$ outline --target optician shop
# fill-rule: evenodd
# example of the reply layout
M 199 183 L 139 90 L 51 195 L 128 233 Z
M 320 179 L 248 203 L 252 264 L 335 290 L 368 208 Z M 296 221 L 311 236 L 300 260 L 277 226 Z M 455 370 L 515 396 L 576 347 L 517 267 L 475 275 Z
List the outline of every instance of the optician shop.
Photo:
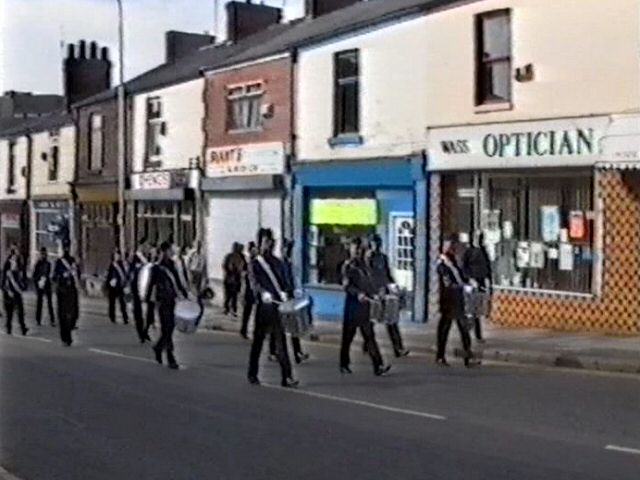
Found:
M 576 331 L 602 331 L 620 333 L 632 331 L 640 317 L 640 302 L 635 301 L 638 266 L 633 260 L 638 256 L 638 198 L 635 183 L 618 172 L 598 168 L 603 158 L 601 146 L 611 127 L 612 119 L 608 115 L 543 121 L 492 124 L 433 129 L 429 131 L 429 169 L 431 173 L 430 220 L 434 234 L 430 239 L 430 261 L 429 312 L 436 315 L 438 293 L 436 270 L 437 253 L 442 237 L 455 233 L 467 244 L 481 231 L 484 236 L 484 245 L 492 264 L 494 292 L 491 321 L 504 325 L 547 328 Z

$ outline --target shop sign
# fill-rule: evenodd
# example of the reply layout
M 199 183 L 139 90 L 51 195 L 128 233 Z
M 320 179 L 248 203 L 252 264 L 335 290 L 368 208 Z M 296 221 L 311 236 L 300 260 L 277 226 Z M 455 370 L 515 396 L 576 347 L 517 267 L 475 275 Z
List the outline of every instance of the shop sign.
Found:
M 610 122 L 609 117 L 602 116 L 533 122 L 525 122 L 433 129 L 429 131 L 429 170 L 448 170 L 478 168 L 511 168 L 557 166 L 578 166 L 593 165 L 601 158 L 600 143 L 606 132 Z
M 4 228 L 20 228 L 20 214 L 4 213 L 0 217 L 0 225 Z
M 160 172 L 152 172 L 137 174 L 137 189 L 149 190 L 160 189 L 169 189 L 171 185 L 171 173 L 167 171 Z
M 233 146 L 207 149 L 206 157 L 206 177 L 217 177 L 251 175 L 275 175 L 284 173 L 285 161 L 284 145 L 280 143 L 263 143 L 251 145 Z
M 315 225 L 376 225 L 378 220 L 378 214 L 377 201 L 374 199 L 312 199 L 310 205 L 310 224 Z

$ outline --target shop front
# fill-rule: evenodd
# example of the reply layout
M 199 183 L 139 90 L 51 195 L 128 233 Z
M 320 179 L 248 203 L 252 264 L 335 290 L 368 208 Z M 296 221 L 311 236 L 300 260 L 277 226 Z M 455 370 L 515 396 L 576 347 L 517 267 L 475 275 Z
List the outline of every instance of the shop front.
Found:
M 286 215 L 285 153 L 284 144 L 277 142 L 211 148 L 207 150 L 205 176 L 201 186 L 204 196 L 204 222 L 208 276 L 215 291 L 221 294 L 216 297 L 222 299 L 223 264 L 224 258 L 231 250 L 232 244 L 236 242 L 246 245 L 249 241 L 255 241 L 258 228 L 269 228 L 273 230 L 277 245 L 276 248 L 280 250 L 283 244 Z
M 167 241 L 179 248 L 194 246 L 198 236 L 197 215 L 197 197 L 196 193 L 199 180 L 199 171 L 194 169 L 155 171 L 131 174 L 131 189 L 126 192 L 126 198 L 130 206 L 130 220 L 133 231 L 131 249 L 144 239 L 154 245 Z
M 27 227 L 28 225 L 24 202 L 20 200 L 16 201 L 0 201 L 0 258 L 2 266 L 6 259 L 12 246 L 16 245 L 24 255 L 28 251 L 27 247 L 28 241 Z
M 64 242 L 72 240 L 73 224 L 73 204 L 70 199 L 60 198 L 37 198 L 31 201 L 32 210 L 31 249 L 31 258 L 34 262 L 38 257 L 41 249 L 45 247 L 51 260 L 57 258 L 62 252 L 62 246 Z
M 344 298 L 340 268 L 347 258 L 349 240 L 354 237 L 366 240 L 377 234 L 382 238 L 384 252 L 388 255 L 394 280 L 405 292 L 404 320 L 423 321 L 424 280 L 418 272 L 424 272 L 425 250 L 417 243 L 419 231 L 424 235 L 426 211 L 426 188 L 422 157 L 411 159 L 403 159 L 301 163 L 296 165 L 294 181 L 294 233 L 296 239 L 301 239 L 295 250 L 296 272 L 304 288 L 314 299 L 315 315 L 323 319 L 338 320 L 342 318 Z
M 603 116 L 434 129 L 429 132 L 429 169 L 431 173 L 431 228 L 439 233 L 430 237 L 430 278 L 429 301 L 430 317 L 437 316 L 438 297 L 436 269 L 437 253 L 442 237 L 457 234 L 463 244 L 468 244 L 481 232 L 492 267 L 494 293 L 491 320 L 504 325 L 584 331 L 593 330 L 627 334 L 637 327 L 640 302 L 630 297 L 639 295 L 637 273 L 631 274 L 630 266 L 638 260 L 639 237 L 631 231 L 638 229 L 635 187 L 620 176 L 612 175 L 596 168 L 603 157 L 601 146 L 611 127 L 611 117 Z

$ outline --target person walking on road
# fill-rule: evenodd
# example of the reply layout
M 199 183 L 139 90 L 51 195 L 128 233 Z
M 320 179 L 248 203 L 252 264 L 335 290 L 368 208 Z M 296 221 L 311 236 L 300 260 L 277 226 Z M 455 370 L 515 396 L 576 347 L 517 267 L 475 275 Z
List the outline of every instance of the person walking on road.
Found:
M 36 312 L 36 322 L 39 327 L 41 325 L 43 304 L 46 298 L 50 323 L 51 327 L 56 325 L 53 305 L 52 292 L 52 286 L 51 279 L 53 271 L 52 265 L 48 258 L 47 248 L 42 247 L 40 251 L 40 256 L 34 268 L 33 279 L 35 285 L 37 297 Z
M 188 294 L 180 279 L 174 262 L 172 258 L 173 254 L 171 245 L 165 241 L 160 247 L 159 260 L 153 267 L 151 278 L 146 300 L 150 301 L 154 295 L 158 306 L 161 329 L 161 336 L 153 348 L 156 360 L 159 364 L 163 363 L 163 352 L 166 352 L 168 367 L 177 370 L 179 366 L 174 355 L 173 333 L 175 328 L 175 307 L 179 294 L 188 299 Z
M 115 250 L 112 256 L 112 261 L 109 267 L 107 277 L 108 303 L 108 312 L 109 318 L 112 323 L 116 323 L 116 301 L 119 305 L 124 325 L 128 323 L 128 319 L 127 308 L 125 298 L 125 290 L 128 286 L 127 267 L 119 250 Z
M 75 259 L 70 253 L 70 245 L 68 241 L 63 244 L 63 255 L 55 262 L 53 279 L 56 285 L 56 290 L 58 317 L 58 321 L 61 339 L 64 345 L 71 346 L 72 342 L 72 332 L 76 327 L 77 322 L 79 315 L 78 290 L 79 286 L 79 279 L 78 268 Z
M 202 247 L 201 242 L 198 241 L 194 249 L 189 254 L 187 264 L 190 274 L 192 287 L 197 295 L 201 293 L 205 287 L 205 276 L 206 264 L 204 255 L 202 253 Z
M 484 234 L 480 231 L 474 235 L 474 241 L 472 245 L 465 250 L 463 257 L 463 270 L 467 278 L 469 278 L 472 285 L 483 300 L 480 311 L 472 311 L 474 325 L 475 337 L 477 341 L 484 343 L 484 339 L 482 333 L 481 317 L 487 315 L 490 302 L 492 275 L 491 262 L 484 244 Z
M 390 292 L 390 286 L 396 283 L 392 275 L 388 257 L 382 250 L 382 239 L 378 234 L 374 235 L 371 243 L 372 247 L 367 254 L 366 259 L 366 263 L 370 271 L 373 284 L 375 290 L 380 297 L 383 297 Z M 410 351 L 405 349 L 399 327 L 397 323 L 387 324 L 387 331 L 393 347 L 394 353 L 396 358 L 408 356 Z
M 242 323 L 240 331 L 240 335 L 245 339 L 248 339 L 248 326 L 256 301 L 254 291 L 252 275 L 250 267 L 251 263 L 256 257 L 258 254 L 258 248 L 254 241 L 249 242 L 247 247 L 248 255 L 248 262 L 243 275 L 244 287 L 244 292 L 242 318 Z
M 376 300 L 377 295 L 369 272 L 364 260 L 364 251 L 361 239 L 356 237 L 351 240 L 349 246 L 349 258 L 343 265 L 342 270 L 343 284 L 346 294 L 342 332 L 342 338 L 340 354 L 340 371 L 344 374 L 351 374 L 350 363 L 350 349 L 355 333 L 359 329 L 364 339 L 367 351 L 371 359 L 375 376 L 381 376 L 387 374 L 392 366 L 384 364 L 375 336 L 374 330 L 370 318 L 370 302 Z
M 21 262 L 17 249 L 13 248 L 3 268 L 2 285 L 6 318 L 6 333 L 12 335 L 13 316 L 16 312 L 23 336 L 27 334 L 29 330 L 25 325 L 24 305 L 22 293 L 26 288 Z
M 283 341 L 284 334 L 277 303 L 287 301 L 287 291 L 291 290 L 285 271 L 284 263 L 273 254 L 275 243 L 272 231 L 268 229 L 260 229 L 258 233 L 258 244 L 260 248 L 260 253 L 251 263 L 250 267 L 254 281 L 254 286 L 257 303 L 254 333 L 249 362 L 248 379 L 250 383 L 256 385 L 260 384 L 258 376 L 260 357 L 265 337 L 270 334 L 275 336 L 277 355 L 281 370 L 281 386 L 286 387 L 297 387 L 298 381 L 293 378 L 291 364 L 288 355 L 286 345 Z
M 438 263 L 437 269 L 440 291 L 440 318 L 437 329 L 437 350 L 436 363 L 443 366 L 449 366 L 445 356 L 448 337 L 453 322 L 455 321 L 461 337 L 464 353 L 464 366 L 471 367 L 479 364 L 472 359 L 471 344 L 470 336 L 465 324 L 464 289 L 469 288 L 463 273 L 456 260 L 456 252 L 459 245 L 457 235 L 454 235 L 444 241 Z
M 224 280 L 224 311 L 225 315 L 231 314 L 232 316 L 237 317 L 237 299 L 242 283 L 242 277 L 243 273 L 246 269 L 246 261 L 243 254 L 243 245 L 235 241 L 232 246 L 232 251 L 225 258 L 223 264 Z
M 132 295 L 133 309 L 133 313 L 136 330 L 141 344 L 151 340 L 148 333 L 149 326 L 145 321 L 143 310 L 143 297 L 146 292 L 140 292 L 139 280 L 142 269 L 147 268 L 150 264 L 143 251 L 146 240 L 142 239 L 139 243 L 138 248 L 131 258 L 129 264 L 129 275 L 130 287 Z
M 146 305 L 146 331 L 153 327 L 155 330 L 155 320 L 156 306 L 155 302 L 152 297 L 147 295 L 142 298 L 147 298 Z M 148 261 L 154 265 L 158 263 L 159 259 L 159 249 L 157 245 L 154 245 L 149 251 L 147 257 Z M 150 291 L 150 287 L 148 287 L 148 291 Z

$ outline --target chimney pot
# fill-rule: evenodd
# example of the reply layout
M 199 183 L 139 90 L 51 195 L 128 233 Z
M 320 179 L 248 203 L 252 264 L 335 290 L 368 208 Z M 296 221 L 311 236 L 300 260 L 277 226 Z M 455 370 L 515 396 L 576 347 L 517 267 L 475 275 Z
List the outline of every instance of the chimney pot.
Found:
M 75 45 L 70 43 L 67 47 L 67 58 L 69 59 L 73 59 L 75 58 L 76 48 L 75 50 Z
M 101 50 L 101 60 L 108 61 L 109 59 L 109 51 L 108 47 L 102 47 Z
M 79 58 L 84 59 L 86 58 L 86 44 L 85 40 L 81 40 L 79 43 Z
M 90 46 L 89 50 L 90 54 L 89 54 L 91 59 L 97 59 L 97 44 L 95 41 L 91 41 L 93 42 L 90 42 Z

